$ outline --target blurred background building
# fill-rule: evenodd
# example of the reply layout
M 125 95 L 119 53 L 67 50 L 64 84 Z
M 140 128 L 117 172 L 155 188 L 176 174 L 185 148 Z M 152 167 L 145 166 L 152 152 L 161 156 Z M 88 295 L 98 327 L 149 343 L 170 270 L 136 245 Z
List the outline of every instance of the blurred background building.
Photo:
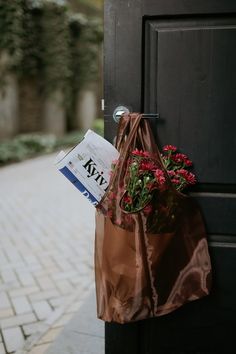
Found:
M 101 117 L 102 79 L 102 47 L 103 35 L 102 12 L 103 0 L 97 0 L 0 0 L 0 142 L 18 135 L 36 132 L 45 133 L 50 133 L 58 137 L 75 130 L 85 130 L 90 127 L 95 119 Z

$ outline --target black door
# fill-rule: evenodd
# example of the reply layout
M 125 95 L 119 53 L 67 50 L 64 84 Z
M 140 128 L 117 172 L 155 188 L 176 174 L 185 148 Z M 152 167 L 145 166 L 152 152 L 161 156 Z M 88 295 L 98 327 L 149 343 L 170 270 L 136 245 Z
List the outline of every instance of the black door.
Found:
M 195 168 L 199 183 L 192 191 L 202 208 L 209 237 L 209 244 L 213 267 L 213 290 L 209 297 L 188 304 L 170 315 L 126 325 L 106 324 L 106 354 L 179 354 L 236 353 L 236 345 L 234 339 L 236 331 L 236 148 L 236 0 L 230 0 L 135 0 L 105 0 L 105 124 L 106 136 L 110 141 L 114 138 L 117 127 L 112 117 L 113 110 L 120 104 L 130 107 L 134 112 L 159 113 L 160 117 L 153 125 L 159 146 L 174 144 L 189 155 L 194 162 Z

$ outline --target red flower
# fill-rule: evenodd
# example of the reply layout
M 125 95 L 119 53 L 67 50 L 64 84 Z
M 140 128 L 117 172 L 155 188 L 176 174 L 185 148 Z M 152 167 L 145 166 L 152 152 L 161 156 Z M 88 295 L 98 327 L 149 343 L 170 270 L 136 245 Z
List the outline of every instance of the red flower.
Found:
M 143 210 L 144 213 L 146 214 L 150 214 L 152 211 L 153 210 L 152 205 L 148 204 Z
M 185 165 L 188 167 L 192 166 L 193 164 L 191 160 L 187 159 L 185 161 Z
M 179 163 L 184 163 L 187 167 L 188 165 L 188 167 L 192 165 L 192 161 L 190 161 L 186 155 L 181 153 L 178 153 L 176 154 L 171 157 L 174 162 Z
M 143 161 L 142 163 L 141 161 L 140 167 L 139 167 L 141 171 L 154 171 L 156 169 L 156 165 L 153 162 L 149 161 Z
M 170 171 L 167 171 L 169 176 L 172 177 L 176 176 L 176 173 L 172 170 L 168 170 Z
M 196 178 L 194 174 L 190 172 L 189 172 L 182 168 L 182 169 L 177 171 L 178 174 L 185 179 L 188 184 L 195 184 L 196 182 Z
M 190 172 L 188 173 L 187 182 L 192 185 L 196 183 L 196 178 L 194 174 Z
M 181 170 L 178 170 L 175 172 L 187 180 L 188 176 L 188 174 L 189 174 L 187 170 L 183 169 L 179 169 Z
M 172 156 L 172 160 L 177 163 L 181 163 L 185 161 L 187 157 L 186 155 L 181 153 L 178 153 Z
M 175 178 L 174 177 L 171 181 L 172 183 L 178 185 L 180 183 L 179 179 Z
M 194 174 L 189 172 L 184 169 L 179 169 L 181 170 L 177 170 L 177 173 L 186 180 L 187 183 L 192 185 L 196 183 L 196 178 Z
M 163 151 L 168 151 L 166 152 L 170 151 L 174 152 L 177 151 L 177 147 L 176 147 L 172 145 L 166 145 L 163 147 Z
M 158 169 L 155 171 L 155 175 L 157 182 L 161 185 L 163 185 L 164 184 L 166 180 L 164 174 L 164 172 L 162 170 Z
M 148 157 L 150 156 L 149 152 L 141 150 L 136 149 L 132 151 L 132 155 L 143 157 Z
M 128 196 L 124 196 L 123 201 L 124 203 L 128 204 L 132 204 L 132 197 Z
M 126 192 L 122 199 L 122 209 L 127 212 L 130 213 L 134 212 L 143 208 L 144 213 L 147 215 L 152 212 L 152 205 L 143 206 L 147 203 L 147 200 L 151 200 L 152 195 L 155 189 L 161 193 L 169 187 L 166 178 L 165 171 L 154 158 L 148 151 L 134 149 L 129 157 L 126 161 L 129 173 L 128 178 L 124 180 L 128 183 L 126 187 Z M 170 145 L 165 145 L 161 157 L 163 163 L 168 173 L 170 179 L 176 189 L 181 190 L 188 185 L 197 183 L 194 174 L 188 172 L 187 167 L 192 165 L 192 163 L 186 155 L 181 153 L 176 153 L 177 147 Z M 110 204 L 113 204 L 115 199 L 118 197 L 112 192 L 109 197 Z M 118 193 L 124 193 L 124 186 L 122 182 L 120 182 Z

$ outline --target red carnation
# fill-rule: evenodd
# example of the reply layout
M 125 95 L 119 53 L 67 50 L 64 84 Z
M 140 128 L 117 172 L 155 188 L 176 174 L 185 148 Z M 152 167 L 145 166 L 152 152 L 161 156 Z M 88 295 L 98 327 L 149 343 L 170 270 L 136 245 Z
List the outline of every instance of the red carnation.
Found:
M 153 162 L 149 161 L 145 161 L 141 162 L 140 166 L 140 170 L 143 171 L 154 171 L 156 169 L 156 165 Z
M 169 151 L 173 152 L 177 151 L 177 147 L 176 147 L 172 145 L 166 145 L 163 147 L 163 151 L 165 151 L 169 152 Z
M 178 163 L 182 163 L 189 167 L 190 166 L 192 166 L 192 161 L 190 161 L 188 157 L 184 154 L 180 153 L 178 153 L 176 154 L 171 157 L 174 162 Z
M 136 149 L 132 151 L 132 155 L 143 157 L 148 157 L 150 156 L 149 152 Z
M 185 169 L 181 169 L 176 171 L 177 173 L 178 174 L 187 180 L 189 172 L 188 174 L 188 170 L 187 172 Z
M 128 204 L 132 204 L 132 198 L 129 196 L 124 196 L 123 200 L 124 202 L 124 203 Z
M 155 176 L 157 181 L 160 185 L 163 185 L 165 182 L 165 177 L 163 171 L 159 169 L 158 168 L 155 172 Z
M 181 153 L 178 153 L 172 156 L 172 160 L 177 163 L 181 163 L 185 161 L 187 158 L 187 156 L 186 155 Z
M 187 159 L 185 161 L 185 165 L 188 167 L 192 166 L 193 164 L 191 160 Z
M 185 179 L 188 184 L 192 184 L 192 185 L 196 183 L 196 178 L 194 174 L 189 172 L 184 169 L 181 169 L 177 171 L 178 174 Z
M 180 183 L 179 179 L 175 178 L 174 177 L 171 181 L 173 184 L 178 185 Z
M 189 171 L 187 178 L 187 182 L 192 185 L 196 183 L 196 178 L 194 174 L 190 172 Z
M 171 170 L 167 171 L 169 176 L 172 177 L 174 177 L 176 175 L 175 171 Z

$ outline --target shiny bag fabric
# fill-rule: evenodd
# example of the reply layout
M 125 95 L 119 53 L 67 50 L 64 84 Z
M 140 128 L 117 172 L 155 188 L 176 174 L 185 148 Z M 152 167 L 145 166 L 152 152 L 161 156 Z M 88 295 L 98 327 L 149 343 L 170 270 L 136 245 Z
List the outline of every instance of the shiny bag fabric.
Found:
M 123 114 L 119 124 L 116 146 L 120 152 L 120 156 L 106 193 L 97 207 L 96 220 L 95 259 L 95 270 L 97 305 L 98 318 L 108 322 L 127 323 L 168 314 L 186 303 L 203 297 L 209 294 L 211 283 L 211 263 L 209 255 L 205 229 L 202 217 L 198 206 L 194 199 L 177 191 L 172 184 L 164 167 L 147 119 L 142 118 L 141 114 Z M 150 152 L 153 158 L 165 175 L 168 187 L 164 190 L 155 192 L 151 201 L 153 213 L 146 215 L 143 210 L 133 213 L 127 213 L 121 210 L 120 202 L 124 193 L 127 173 L 127 167 L 130 154 L 136 148 Z

